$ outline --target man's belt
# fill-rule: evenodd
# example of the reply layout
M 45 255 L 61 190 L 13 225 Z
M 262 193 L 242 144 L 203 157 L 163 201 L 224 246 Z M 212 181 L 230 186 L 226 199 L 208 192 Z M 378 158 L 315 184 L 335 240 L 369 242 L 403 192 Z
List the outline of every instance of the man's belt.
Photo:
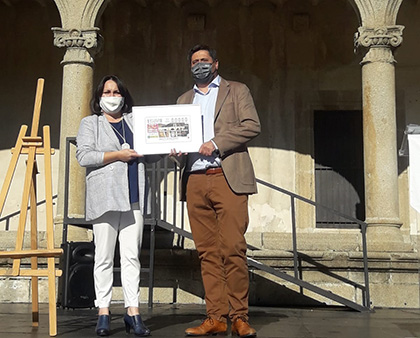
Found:
M 190 174 L 200 174 L 211 175 L 221 173 L 223 173 L 223 171 L 221 167 L 214 167 L 205 169 L 201 170 L 198 170 L 190 172 Z

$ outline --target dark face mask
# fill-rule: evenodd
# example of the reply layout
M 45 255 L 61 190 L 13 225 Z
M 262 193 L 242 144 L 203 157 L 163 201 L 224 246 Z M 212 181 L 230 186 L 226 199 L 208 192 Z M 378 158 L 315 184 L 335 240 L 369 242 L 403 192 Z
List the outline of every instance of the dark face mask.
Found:
M 191 68 L 192 76 L 194 80 L 197 84 L 205 84 L 210 83 L 213 77 L 213 73 L 211 71 L 212 67 L 212 63 L 206 63 L 201 62 L 197 63 Z

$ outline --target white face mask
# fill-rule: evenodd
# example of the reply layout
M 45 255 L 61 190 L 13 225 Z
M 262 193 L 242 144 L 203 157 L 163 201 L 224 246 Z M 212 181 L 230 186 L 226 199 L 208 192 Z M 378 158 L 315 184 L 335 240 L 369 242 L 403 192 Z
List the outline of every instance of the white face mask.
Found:
M 119 97 L 114 96 L 110 97 L 101 97 L 100 100 L 99 104 L 102 110 L 106 113 L 110 114 L 114 114 L 119 113 L 124 104 L 124 97 Z

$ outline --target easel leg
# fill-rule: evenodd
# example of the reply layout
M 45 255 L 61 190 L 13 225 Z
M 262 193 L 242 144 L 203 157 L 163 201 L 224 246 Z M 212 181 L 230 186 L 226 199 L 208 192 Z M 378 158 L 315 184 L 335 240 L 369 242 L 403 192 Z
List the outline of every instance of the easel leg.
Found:
M 44 142 L 44 152 L 45 174 L 45 189 L 47 233 L 47 249 L 54 249 L 53 226 L 52 192 L 52 182 L 51 159 L 50 132 L 49 126 L 44 126 L 43 130 Z M 49 303 L 49 316 L 50 336 L 55 336 L 57 333 L 56 301 L 56 276 L 55 261 L 53 257 L 48 258 L 48 281 Z
M 23 142 L 23 138 L 25 135 L 28 127 L 26 125 L 22 125 L 19 133 L 11 160 L 6 175 L 2 188 L 0 195 L 0 214 L 2 212 L 6 198 L 8 192 L 10 187 L 12 178 L 16 168 L 19 157 L 22 147 Z
M 57 312 L 56 305 L 56 280 L 55 265 L 55 261 L 53 257 L 49 257 L 48 260 L 48 289 L 49 297 L 48 295 L 49 301 L 49 336 L 57 336 L 57 321 L 56 310 Z
M 33 169 L 32 180 L 30 190 L 30 211 L 31 233 L 31 249 L 35 250 L 38 248 L 37 223 L 37 200 L 36 183 L 37 167 L 35 161 L 35 165 Z M 39 298 L 38 277 L 32 276 L 31 280 L 32 300 L 32 326 L 37 327 L 39 326 Z M 31 257 L 31 269 L 37 270 L 38 266 L 38 262 L 37 257 Z

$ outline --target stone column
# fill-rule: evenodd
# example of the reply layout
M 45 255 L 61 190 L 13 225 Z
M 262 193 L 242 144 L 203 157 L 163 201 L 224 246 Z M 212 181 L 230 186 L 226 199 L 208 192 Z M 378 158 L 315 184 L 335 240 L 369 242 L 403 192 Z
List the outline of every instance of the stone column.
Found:
M 94 62 L 93 57 L 99 47 L 100 36 L 97 28 L 78 30 L 80 29 L 71 29 L 53 28 L 54 36 L 54 46 L 67 48 L 62 62 L 63 68 L 62 100 L 60 142 L 59 176 L 56 225 L 62 224 L 64 215 L 64 205 L 66 138 L 76 136 L 80 121 L 84 117 L 91 114 L 89 104 L 92 94 L 93 66 Z M 75 147 L 72 145 L 70 154 L 69 197 L 69 216 L 74 217 L 84 217 L 85 191 L 84 182 L 85 174 L 85 170 L 79 166 L 75 158 Z
M 369 49 L 361 63 L 362 67 L 363 97 L 363 123 L 365 179 L 366 221 L 369 226 L 369 233 L 373 235 L 378 230 L 382 235 L 386 232 L 393 233 L 401 226 L 399 211 L 397 155 L 396 120 L 395 85 L 395 78 L 394 59 L 392 49 L 398 47 L 402 41 L 402 34 L 403 26 L 389 26 L 376 28 L 360 27 L 356 40 L 356 47 L 362 46 Z

